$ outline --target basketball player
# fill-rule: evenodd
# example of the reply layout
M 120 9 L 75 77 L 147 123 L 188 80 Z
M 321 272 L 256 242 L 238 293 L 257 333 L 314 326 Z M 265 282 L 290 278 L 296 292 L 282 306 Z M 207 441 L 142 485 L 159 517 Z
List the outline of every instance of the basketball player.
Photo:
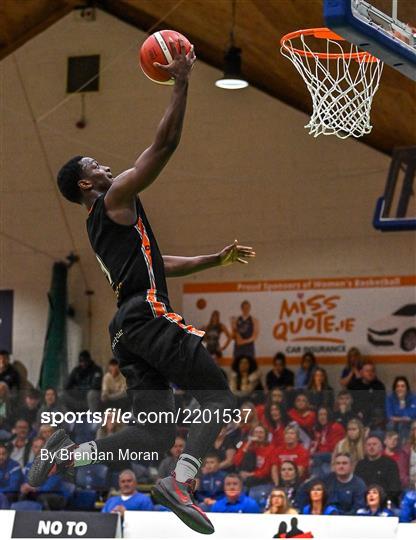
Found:
M 252 248 L 238 245 L 236 241 L 215 255 L 192 257 L 162 256 L 138 195 L 154 181 L 163 169 L 179 144 L 186 105 L 189 75 L 196 58 L 192 48 L 187 55 L 183 42 L 171 43 L 173 61 L 167 66 L 155 65 L 168 72 L 175 82 L 170 103 L 158 127 L 153 144 L 143 152 L 132 167 L 113 179 L 110 168 L 89 157 L 76 156 L 64 165 L 58 175 L 58 187 L 65 198 L 88 208 L 87 231 L 94 252 L 117 297 L 118 309 L 110 325 L 112 350 L 126 379 L 134 413 L 174 411 L 174 398 L 169 382 L 188 390 L 198 401 L 202 409 L 214 413 L 206 422 L 191 424 L 185 450 L 180 456 L 172 475 L 159 481 L 153 490 L 154 498 L 177 514 L 190 528 L 209 535 L 215 531 L 207 516 L 194 502 L 192 495 L 194 480 L 203 458 L 214 442 L 223 424 L 221 417 L 223 412 L 234 408 L 234 398 L 222 373 L 201 343 L 202 332 L 189 325 L 170 307 L 165 276 L 184 276 L 213 266 L 226 265 L 237 261 L 244 263 L 255 255 Z M 143 422 L 132 425 L 109 437 L 76 446 L 61 428 L 45 443 L 51 459 L 35 459 L 29 475 L 30 484 L 37 487 L 52 473 L 73 474 L 74 468 L 95 462 L 97 455 L 103 452 L 117 456 L 119 449 L 165 452 L 174 445 L 175 424 Z M 175 234 L 173 219 L 171 231 Z

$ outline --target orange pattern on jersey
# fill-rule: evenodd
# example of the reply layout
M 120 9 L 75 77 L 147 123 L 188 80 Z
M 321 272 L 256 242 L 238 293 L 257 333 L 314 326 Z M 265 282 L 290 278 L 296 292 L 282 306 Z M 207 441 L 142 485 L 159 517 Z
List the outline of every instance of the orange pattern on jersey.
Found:
M 168 313 L 165 304 L 157 300 L 157 296 L 156 284 L 153 270 L 150 240 L 147 234 L 145 227 L 141 218 L 139 217 L 136 227 L 140 235 L 142 242 L 142 252 L 147 266 L 151 288 L 147 291 L 146 300 L 150 305 L 155 317 L 159 317 L 164 316 L 169 321 L 176 324 L 185 331 L 196 335 L 200 337 L 204 336 L 205 332 L 198 330 L 191 325 L 186 325 L 181 321 L 183 320 L 181 316 L 175 313 Z

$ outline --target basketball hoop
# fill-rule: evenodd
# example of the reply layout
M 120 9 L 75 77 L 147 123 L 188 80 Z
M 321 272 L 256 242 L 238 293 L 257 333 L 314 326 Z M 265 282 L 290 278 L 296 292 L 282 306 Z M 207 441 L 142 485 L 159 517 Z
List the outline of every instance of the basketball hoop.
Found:
M 360 137 L 371 132 L 370 116 L 372 101 L 378 88 L 383 66 L 382 62 L 367 52 L 361 52 L 356 45 L 347 43 L 343 38 L 326 28 L 314 28 L 292 32 L 282 37 L 280 42 L 282 55 L 290 59 L 305 82 L 312 98 L 313 110 L 309 123 L 305 126 L 314 137 L 321 135 L 335 135 L 342 139 L 352 136 Z M 308 44 L 313 38 L 326 41 L 326 50 L 322 52 L 314 52 Z

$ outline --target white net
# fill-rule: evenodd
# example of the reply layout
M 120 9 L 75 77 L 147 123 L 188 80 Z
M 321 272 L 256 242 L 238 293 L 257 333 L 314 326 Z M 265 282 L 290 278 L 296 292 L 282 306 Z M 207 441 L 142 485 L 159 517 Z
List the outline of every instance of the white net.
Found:
M 313 112 L 309 122 L 305 127 L 311 135 L 335 135 L 343 139 L 353 136 L 358 138 L 371 132 L 370 114 L 373 98 L 378 88 L 383 67 L 383 63 L 366 53 L 361 52 L 355 45 L 331 39 L 319 39 L 321 43 L 326 41 L 326 53 L 315 53 L 305 41 L 311 36 L 301 34 L 294 39 L 287 39 L 282 44 L 281 51 L 284 56 L 290 59 L 305 82 L 312 98 Z

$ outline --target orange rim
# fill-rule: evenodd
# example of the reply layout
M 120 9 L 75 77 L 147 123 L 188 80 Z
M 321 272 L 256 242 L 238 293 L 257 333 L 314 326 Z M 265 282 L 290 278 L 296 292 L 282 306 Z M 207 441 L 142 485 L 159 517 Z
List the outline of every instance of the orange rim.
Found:
M 344 53 L 335 53 L 315 52 L 311 52 L 296 48 L 291 45 L 290 41 L 301 37 L 302 36 L 312 36 L 318 39 L 324 39 L 338 41 L 346 41 L 345 39 L 327 28 L 323 27 L 319 28 L 302 29 L 292 32 L 285 35 L 281 38 L 280 43 L 281 47 L 289 51 L 294 52 L 302 56 L 310 58 L 329 59 L 333 60 L 341 58 L 355 60 L 359 62 L 375 62 L 379 60 L 368 52 Z

